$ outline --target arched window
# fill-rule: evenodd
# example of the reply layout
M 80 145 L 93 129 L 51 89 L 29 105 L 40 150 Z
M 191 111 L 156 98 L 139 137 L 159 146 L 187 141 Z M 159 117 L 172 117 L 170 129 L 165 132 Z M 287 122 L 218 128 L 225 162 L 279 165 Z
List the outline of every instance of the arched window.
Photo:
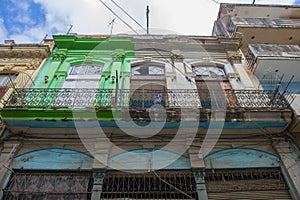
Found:
M 197 87 L 202 107 L 207 107 L 224 108 L 225 98 L 224 90 L 226 89 L 230 89 L 231 88 L 230 83 L 229 83 L 223 66 L 218 65 L 213 63 L 202 63 L 191 66 L 193 71 L 196 76 L 195 77 Z
M 51 148 L 47 149 L 41 149 L 26 153 L 15 157 L 11 165 L 12 169 L 11 177 L 3 191 L 3 199 L 37 199 L 41 200 L 52 199 L 90 199 L 93 183 L 93 171 L 92 173 L 93 158 L 86 154 L 74 150 L 61 148 Z
M 103 66 L 97 65 L 79 65 L 71 67 L 70 72 L 69 74 L 72 75 L 101 75 L 101 74 L 103 70 Z
M 197 65 L 193 66 L 193 71 L 196 75 L 197 80 L 198 79 L 209 80 L 226 80 L 226 75 L 224 69 L 224 68 L 215 65 L 205 64 L 200 64 L 202 65 Z
M 280 199 L 292 199 L 289 193 L 289 188 L 285 180 L 284 175 L 280 168 L 281 163 L 279 157 L 270 153 L 254 149 L 244 148 L 231 148 L 229 149 L 223 149 L 208 155 L 204 158 L 205 168 L 205 181 L 208 199 L 214 199 L 214 197 L 219 196 L 223 199 L 258 199 L 269 199 L 274 196 L 278 197 Z
M 157 63 L 153 63 L 149 62 L 147 63 L 143 63 L 138 65 L 134 65 L 132 68 L 131 72 L 132 78 L 136 78 L 140 76 L 145 76 L 150 78 L 153 76 L 164 76 L 165 72 L 165 68 L 164 65 Z
M 101 80 L 101 75 L 104 69 L 105 68 L 101 65 L 87 64 L 83 64 L 81 65 L 71 66 L 69 72 L 68 76 L 67 76 L 62 88 L 91 88 L 91 89 L 95 88 L 99 88 L 100 78 Z

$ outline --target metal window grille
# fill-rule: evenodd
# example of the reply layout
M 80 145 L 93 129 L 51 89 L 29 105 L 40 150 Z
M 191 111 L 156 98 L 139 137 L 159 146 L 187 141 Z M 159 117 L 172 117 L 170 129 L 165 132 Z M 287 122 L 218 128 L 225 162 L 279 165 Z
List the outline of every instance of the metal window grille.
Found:
M 88 172 L 62 172 L 50 171 L 46 172 L 42 171 L 20 171 L 14 173 L 11 178 L 7 186 L 4 190 L 4 194 L 3 199 L 8 200 L 13 200 L 17 199 L 28 200 L 34 199 L 43 200 L 58 200 L 62 199 L 67 200 L 67 199 L 74 200 L 85 200 L 90 199 L 91 195 L 92 185 L 92 173 Z
M 208 192 L 226 192 L 247 191 L 262 191 L 283 190 L 287 190 L 288 187 L 284 179 L 280 169 L 274 168 L 268 169 L 262 168 L 264 169 L 232 169 L 216 170 L 206 171 L 205 181 Z
M 196 187 L 196 183 L 191 171 L 163 171 L 144 173 L 129 173 L 114 171 L 108 171 L 104 180 L 102 193 L 101 200 L 113 199 L 117 200 L 134 199 L 177 199 L 197 199 Z

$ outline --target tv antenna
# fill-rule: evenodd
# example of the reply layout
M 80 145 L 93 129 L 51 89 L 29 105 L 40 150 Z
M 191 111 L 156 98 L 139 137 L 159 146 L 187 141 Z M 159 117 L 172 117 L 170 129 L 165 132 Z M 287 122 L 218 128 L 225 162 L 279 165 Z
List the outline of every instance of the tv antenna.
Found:
M 113 18 L 109 24 L 107 25 L 111 27 L 110 30 L 110 35 L 112 35 L 113 31 L 114 24 L 115 22 L 115 18 Z
M 71 24 L 67 25 L 64 26 L 69 26 L 69 28 L 66 34 L 69 34 L 71 30 L 73 27 L 73 25 Z
M 47 33 L 41 41 L 40 44 L 42 44 L 48 36 L 48 35 Z

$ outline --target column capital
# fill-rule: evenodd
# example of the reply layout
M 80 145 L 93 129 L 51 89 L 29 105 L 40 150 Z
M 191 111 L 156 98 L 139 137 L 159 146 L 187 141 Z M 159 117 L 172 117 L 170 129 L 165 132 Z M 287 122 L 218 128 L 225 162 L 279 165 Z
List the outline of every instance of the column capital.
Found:
M 67 56 L 67 51 L 65 50 L 57 50 L 53 52 L 52 57 L 54 61 L 56 61 L 63 62 L 64 60 Z

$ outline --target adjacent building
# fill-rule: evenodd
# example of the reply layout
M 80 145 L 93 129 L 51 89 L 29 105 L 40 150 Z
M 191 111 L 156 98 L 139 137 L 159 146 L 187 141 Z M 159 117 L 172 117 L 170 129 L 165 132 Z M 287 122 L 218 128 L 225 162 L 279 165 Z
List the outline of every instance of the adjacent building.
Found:
M 294 6 L 264 5 L 230 4 L 221 4 L 218 16 L 213 29 L 213 35 L 229 37 L 239 37 L 241 40 L 241 50 L 244 56 L 246 68 L 258 78 L 261 86 L 265 89 L 275 90 L 284 95 L 291 102 L 291 106 L 293 110 L 293 119 L 289 126 L 286 130 L 285 134 L 297 147 L 293 154 L 296 159 L 299 154 L 299 97 L 300 79 L 299 75 L 300 51 L 299 44 L 300 46 L 300 6 Z M 299 165 L 296 161 L 289 163 L 289 168 L 294 174 L 295 180 L 299 180 L 298 173 Z M 285 95 L 288 93 L 293 95 Z

